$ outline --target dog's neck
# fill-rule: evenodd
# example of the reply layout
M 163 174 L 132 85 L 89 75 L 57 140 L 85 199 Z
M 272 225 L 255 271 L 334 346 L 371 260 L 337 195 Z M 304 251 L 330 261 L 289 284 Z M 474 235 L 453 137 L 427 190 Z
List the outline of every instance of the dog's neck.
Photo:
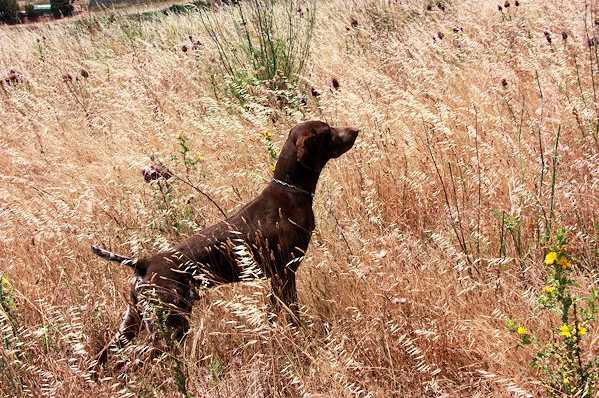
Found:
M 283 182 L 297 187 L 313 195 L 315 191 L 322 167 L 315 169 L 308 168 L 296 160 L 295 151 L 289 156 L 282 156 L 279 158 L 275 167 L 274 178 Z

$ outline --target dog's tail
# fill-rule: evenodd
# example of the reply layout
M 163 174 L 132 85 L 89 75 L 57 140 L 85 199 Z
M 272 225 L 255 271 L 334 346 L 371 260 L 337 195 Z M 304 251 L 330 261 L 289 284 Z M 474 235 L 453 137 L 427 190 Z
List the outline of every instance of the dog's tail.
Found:
M 91 245 L 92 252 L 98 256 L 110 261 L 118 262 L 124 265 L 131 267 L 135 269 L 139 268 L 139 264 L 135 259 L 117 254 L 104 249 L 96 245 Z

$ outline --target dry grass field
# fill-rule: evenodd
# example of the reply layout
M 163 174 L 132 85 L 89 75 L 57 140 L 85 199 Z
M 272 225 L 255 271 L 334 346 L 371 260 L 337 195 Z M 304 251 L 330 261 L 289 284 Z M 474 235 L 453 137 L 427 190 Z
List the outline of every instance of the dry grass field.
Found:
M 191 397 L 422 397 L 599 396 L 596 392 L 568 390 L 576 376 L 558 366 L 557 383 L 547 387 L 542 371 L 530 363 L 539 350 L 525 339 L 576 345 L 577 360 L 588 362 L 599 357 L 599 321 L 587 319 L 582 332 L 564 332 L 560 314 L 539 304 L 552 267 L 543 262 L 560 226 L 566 229 L 572 296 L 588 296 L 598 285 L 599 193 L 598 52 L 599 22 L 592 4 L 581 0 L 511 0 L 499 10 L 497 1 L 466 0 L 434 1 L 335 0 L 318 2 L 311 50 L 294 95 L 305 95 L 306 106 L 281 105 L 281 94 L 259 85 L 248 88 L 241 101 L 224 88 L 217 49 L 207 35 L 200 12 L 137 21 L 123 16 L 84 18 L 78 22 L 0 28 L 0 77 L 14 69 L 23 75 L 0 85 L 0 270 L 3 274 L 0 301 L 0 396 Z M 113 363 L 94 374 L 87 370 L 92 357 L 118 326 L 129 286 L 130 270 L 94 257 L 88 246 L 96 242 L 117 252 L 140 255 L 181 239 L 223 218 L 216 207 L 194 188 L 206 193 L 229 214 L 259 193 L 271 177 L 270 132 L 277 151 L 293 125 L 309 118 L 362 129 L 355 147 L 344 156 L 329 163 L 319 181 L 315 202 L 317 226 L 297 279 L 304 326 L 271 325 L 267 320 L 269 281 L 224 286 L 204 292 L 194 307 L 191 331 L 183 346 L 123 371 Z M 185 181 L 146 183 L 139 171 L 153 159 L 161 161 Z M 234 10 L 224 7 L 212 14 L 222 29 L 232 31 Z M 116 354 L 127 362 L 143 357 L 144 339 Z

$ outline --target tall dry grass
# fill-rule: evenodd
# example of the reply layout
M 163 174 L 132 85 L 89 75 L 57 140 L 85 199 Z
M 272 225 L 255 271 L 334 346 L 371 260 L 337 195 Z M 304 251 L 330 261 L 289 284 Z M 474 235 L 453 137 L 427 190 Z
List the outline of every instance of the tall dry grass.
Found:
M 13 306 L 1 316 L 0 396 L 184 396 L 211 397 L 314 396 L 438 397 L 543 396 L 547 394 L 528 362 L 534 353 L 503 326 L 506 319 L 517 319 L 533 333 L 548 336 L 556 321 L 538 306 L 535 296 L 544 284 L 543 251 L 546 235 L 559 226 L 567 226 L 579 290 L 597 286 L 599 177 L 597 46 L 588 46 L 598 26 L 583 1 L 524 1 L 498 12 L 496 2 L 465 0 L 446 1 L 444 11 L 426 1 L 338 0 L 319 3 L 311 57 L 302 78 L 307 93 L 310 85 L 322 93 L 303 109 L 273 107 L 272 93 L 256 91 L 249 107 L 215 89 L 213 78 L 218 56 L 204 32 L 199 14 L 172 16 L 139 22 L 121 17 L 20 28 L 0 28 L 0 73 L 15 68 L 25 76 L 25 83 L 0 88 L 0 267 L 12 285 Z M 268 281 L 226 286 L 205 292 L 194 308 L 191 333 L 182 349 L 123 373 L 107 367 L 94 382 L 86 369 L 92 352 L 105 343 L 118 323 L 128 287 L 129 271 L 92 256 L 88 245 L 95 241 L 122 253 L 146 253 L 169 241 L 176 241 L 221 218 L 220 211 L 188 185 L 175 182 L 167 195 L 144 183 L 139 171 L 152 157 L 161 159 L 230 212 L 255 196 L 270 179 L 269 156 L 261 131 L 270 130 L 279 146 L 294 123 L 308 118 L 362 129 L 357 145 L 345 156 L 329 164 L 320 180 L 315 205 L 317 228 L 297 279 L 305 326 L 298 330 L 270 326 L 265 316 Z M 199 161 L 191 170 L 171 156 L 180 152 L 180 133 Z M 599 323 L 590 324 L 584 348 L 585 357 L 598 356 Z M 224 8 L 215 15 L 225 29 L 232 29 L 228 11 Z M 144 341 L 120 354 L 126 360 L 137 358 Z M 182 52 L 190 36 L 204 44 L 198 49 Z M 339 90 L 328 89 L 333 76 L 340 84 Z

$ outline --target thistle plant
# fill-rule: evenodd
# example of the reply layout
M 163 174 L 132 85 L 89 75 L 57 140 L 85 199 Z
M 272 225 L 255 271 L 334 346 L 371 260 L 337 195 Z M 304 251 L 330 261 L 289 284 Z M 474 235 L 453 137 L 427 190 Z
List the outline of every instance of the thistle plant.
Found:
M 588 333 L 590 323 L 595 320 L 598 312 L 599 289 L 593 287 L 587 296 L 582 296 L 574 289 L 578 286 L 572 278 L 573 271 L 572 256 L 568 251 L 566 231 L 563 227 L 556 232 L 555 241 L 549 247 L 544 258 L 544 263 L 547 269 L 547 281 L 538 297 L 538 302 L 545 309 L 557 315 L 559 320 L 552 329 L 551 338 L 547 339 L 529 334 L 525 327 L 510 320 L 505 324 L 509 329 L 518 334 L 523 345 L 533 344 L 538 352 L 529 364 L 539 371 L 549 396 L 560 397 L 565 396 L 588 397 L 594 396 L 599 378 L 599 357 L 593 357 L 589 343 L 585 343 L 585 337 Z
M 151 185 L 155 202 L 155 208 L 159 216 L 154 218 L 150 224 L 152 228 L 161 231 L 169 231 L 173 230 L 177 233 L 181 233 L 192 228 L 193 209 L 190 205 L 190 196 L 184 196 L 177 195 L 174 187 L 171 182 L 171 177 L 188 185 L 194 187 L 190 180 L 190 176 L 195 174 L 198 165 L 203 159 L 202 155 L 193 151 L 188 138 L 182 133 L 177 133 L 175 137 L 177 146 L 177 150 L 171 154 L 170 159 L 173 164 L 181 164 L 185 171 L 185 175 L 180 176 L 173 174 L 170 170 L 160 167 L 160 169 L 155 171 L 156 178 L 152 178 Z M 152 155 L 150 160 L 155 161 Z M 157 163 L 161 166 L 161 161 Z M 175 170 L 179 167 L 175 166 Z
M 202 155 L 200 153 L 194 154 L 190 147 L 189 141 L 187 137 L 182 133 L 178 133 L 175 138 L 179 147 L 177 153 L 172 155 L 172 160 L 175 161 L 180 160 L 183 164 L 185 168 L 187 176 L 189 175 L 203 159 Z

